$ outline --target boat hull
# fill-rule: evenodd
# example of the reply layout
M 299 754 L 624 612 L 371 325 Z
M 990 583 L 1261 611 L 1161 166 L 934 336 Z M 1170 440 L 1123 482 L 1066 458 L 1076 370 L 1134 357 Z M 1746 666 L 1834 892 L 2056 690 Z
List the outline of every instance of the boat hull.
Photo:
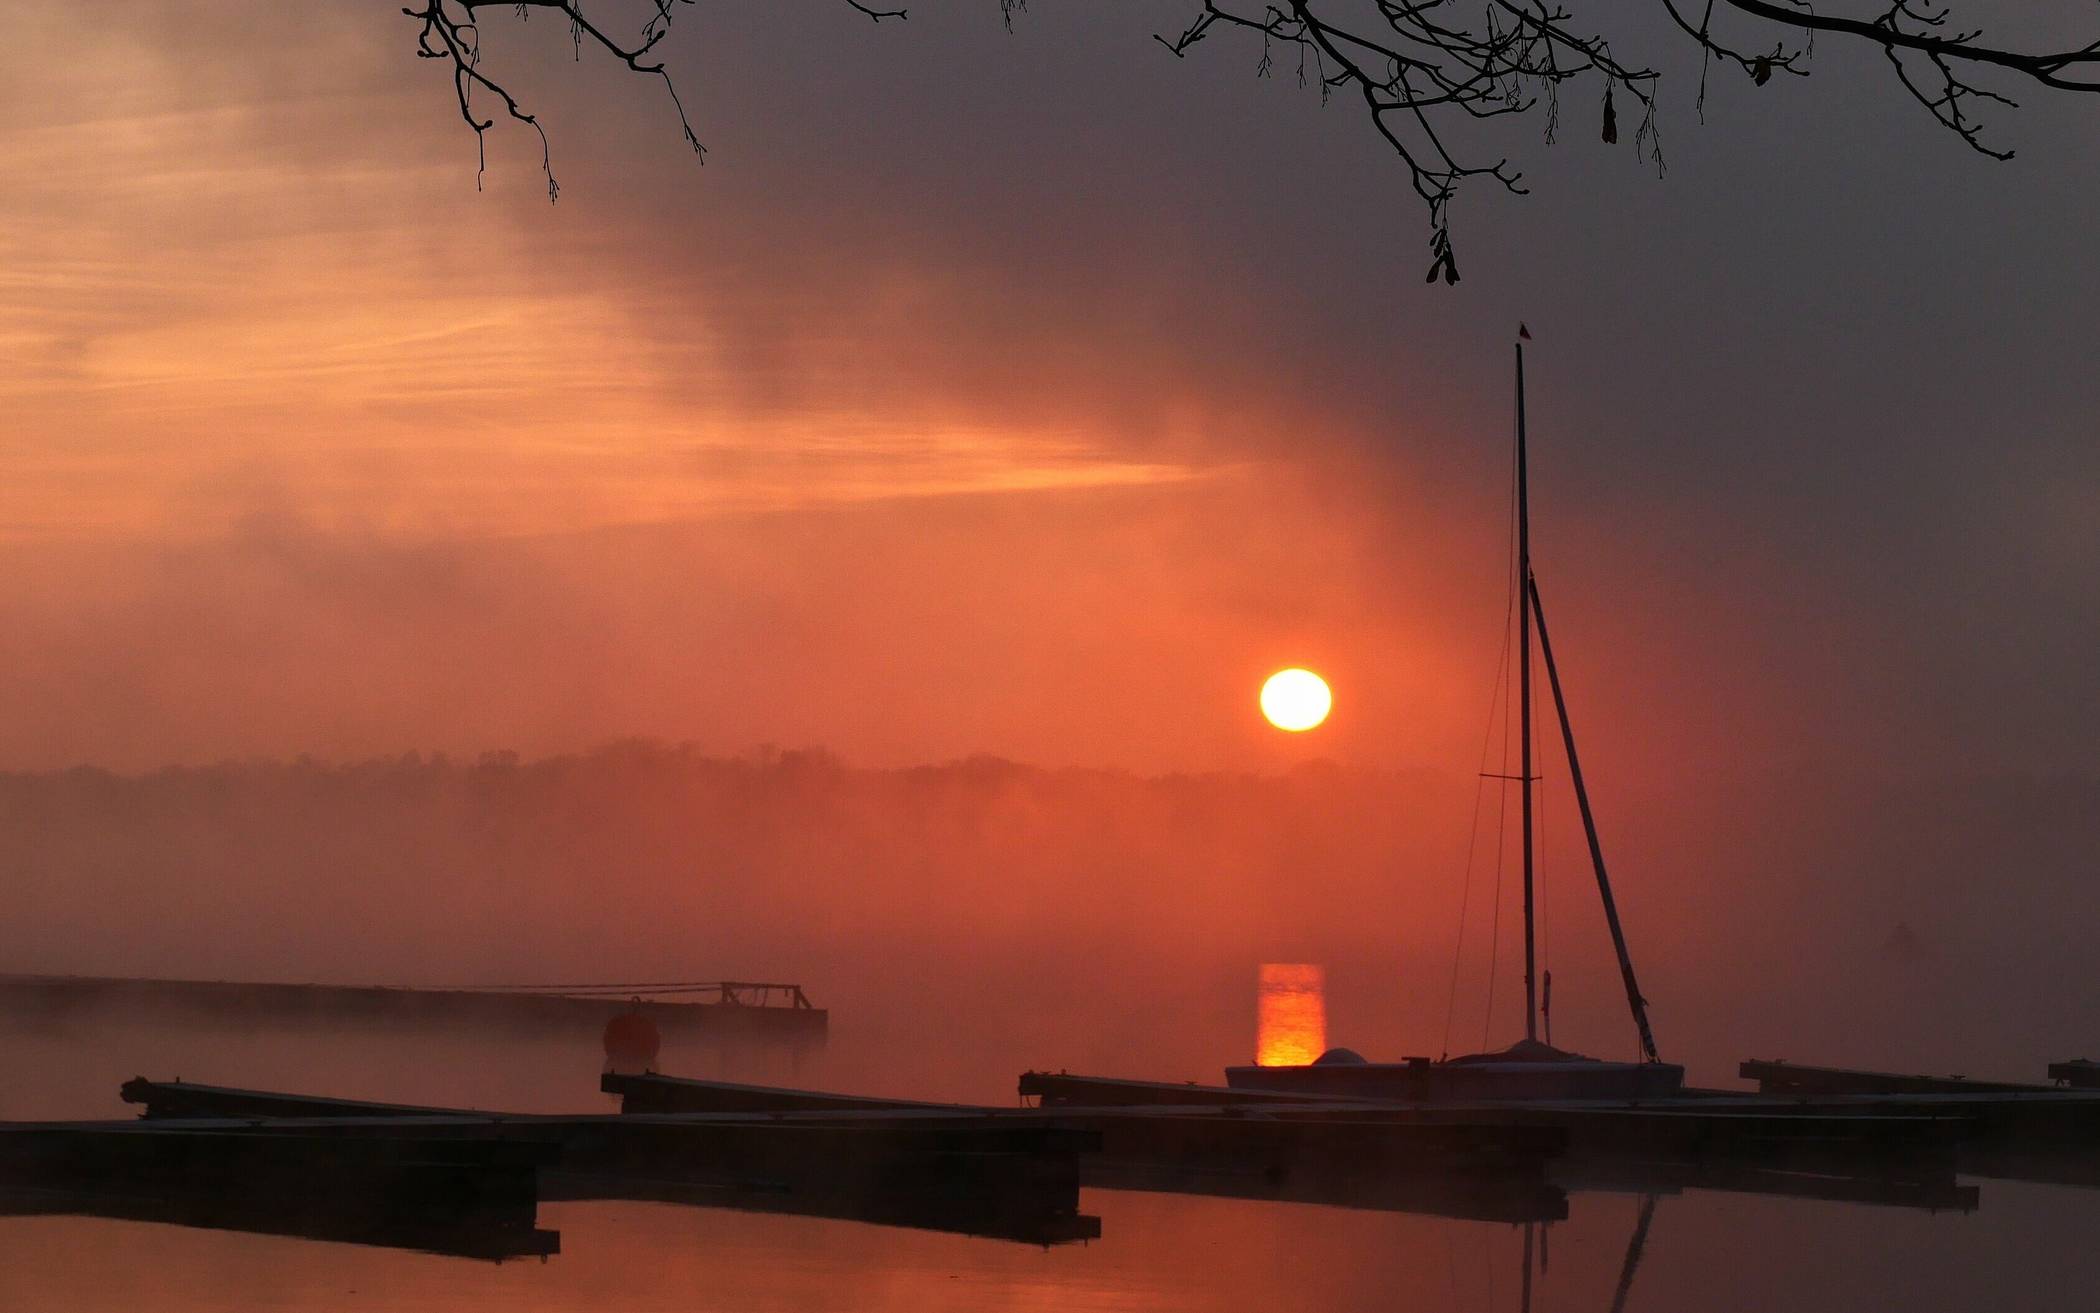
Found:
M 1525 1100 L 1640 1100 L 1671 1097 L 1683 1091 L 1684 1067 L 1662 1062 L 1630 1063 L 1585 1060 L 1561 1062 L 1530 1061 L 1441 1063 L 1417 1060 L 1398 1063 L 1348 1063 L 1299 1066 L 1235 1066 L 1225 1069 L 1230 1088 L 1320 1096 L 1432 1103 Z

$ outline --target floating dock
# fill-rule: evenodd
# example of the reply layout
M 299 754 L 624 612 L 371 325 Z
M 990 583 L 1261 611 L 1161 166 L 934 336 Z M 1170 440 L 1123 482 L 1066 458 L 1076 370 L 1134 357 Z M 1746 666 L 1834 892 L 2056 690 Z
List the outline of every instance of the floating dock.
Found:
M 606 1076 L 629 1110 L 613 1118 L 445 1113 L 421 1107 L 136 1079 L 124 1085 L 124 1097 L 146 1109 L 142 1126 L 243 1125 L 262 1131 L 522 1137 L 560 1145 L 560 1164 L 542 1175 L 547 1198 L 639 1197 L 954 1229 L 1046 1243 L 1098 1235 L 1098 1223 L 1078 1212 L 1079 1185 L 1398 1210 L 1473 1220 L 1555 1220 L 1566 1215 L 1565 1193 L 1545 1180 L 1545 1164 L 1565 1148 L 1565 1134 L 1551 1127 L 1444 1124 L 1396 1119 L 1368 1122 L 1268 1120 L 1190 1107 L 1047 1111 L 900 1100 L 661 1077 Z
M 121 1091 L 144 1115 L 134 1122 L 0 1126 L 0 1211 L 111 1196 L 138 1182 L 147 1204 L 104 1203 L 109 1215 L 152 1215 L 265 1230 L 297 1212 L 253 1205 L 306 1192 L 351 1208 L 308 1224 L 312 1233 L 390 1244 L 373 1203 L 413 1196 L 424 1226 L 399 1244 L 498 1258 L 549 1244 L 528 1211 L 536 1200 L 640 1199 L 935 1229 L 1047 1245 L 1099 1236 L 1100 1221 L 1080 1211 L 1081 1187 L 1211 1195 L 1516 1223 L 1565 1218 L 1573 1190 L 1660 1194 L 1708 1190 L 1960 1212 L 1978 1207 L 1980 1190 L 1956 1172 L 2100 1187 L 2100 1094 L 2034 1087 L 1879 1074 L 1768 1063 L 1814 1083 L 1815 1093 L 1688 1092 L 1667 1099 L 1421 1104 L 1030 1071 L 1017 1088 L 1035 1106 L 995 1107 L 647 1075 L 606 1074 L 601 1087 L 621 1098 L 620 1114 L 539 1115 L 457 1109 L 134 1078 Z
M 2100 1157 L 2100 1090 L 1830 1068 L 1753 1060 L 1740 1064 L 1743 1076 L 1760 1081 L 1760 1098 L 1779 1110 L 1930 1116 L 1951 1120 L 1958 1128 L 1967 1171 L 2040 1180 L 2057 1179 L 1966 1165 L 1972 1157 L 1977 1164 L 2044 1163 L 2053 1160 L 2086 1176 L 2091 1170 L 2076 1164 L 2084 1156 Z
M 1928 1111 L 1895 1112 L 1879 1109 L 1813 1109 L 1785 1106 L 1751 1096 L 1678 1098 L 1650 1101 L 1535 1101 L 1463 1104 L 1431 1104 L 1310 1099 L 1264 1091 L 1259 1102 L 1236 1099 L 1244 1090 L 1032 1072 L 1019 1078 L 1020 1095 L 1062 1112 L 1129 1105 L 1239 1108 L 1246 1116 L 1302 1122 L 1403 1122 L 1416 1125 L 1551 1129 L 1563 1137 L 1568 1158 L 1647 1162 L 1740 1161 L 1781 1169 L 1846 1171 L 1883 1162 L 1930 1163 L 1951 1167 L 1961 1125 Z
M 1081 1181 L 1094 1188 L 1172 1192 L 1398 1211 L 1470 1220 L 1549 1221 L 1565 1217 L 1568 1190 L 1658 1194 L 1700 1189 L 1948 1211 L 1974 1210 L 1980 1191 L 1955 1181 L 1954 1123 L 1928 1116 L 1771 1114 L 1769 1104 L 1745 1095 L 1706 1114 L 1584 1105 L 1524 1108 L 1499 1105 L 1431 1108 L 1290 1096 L 1193 1085 L 1030 1073 L 1020 1087 L 1041 1101 L 1037 1110 L 1101 1133 L 1101 1148 L 1081 1158 Z M 1015 1117 L 1017 1110 L 968 1107 L 650 1076 L 606 1078 L 630 1107 L 759 1110 L 770 1098 L 782 1108 L 834 1107 L 840 1116 Z
M 996 1111 L 985 1107 L 812 1091 L 718 1081 L 684 1079 L 655 1074 L 608 1073 L 601 1077 L 600 1090 L 620 1097 L 623 1113 L 768 1113 L 791 1112 L 874 1112 L 896 1110 L 933 1110 L 976 1115 Z
M 503 1139 L 463 1140 L 443 1133 L 351 1138 L 313 1129 L 261 1135 L 220 1123 L 107 1123 L 0 1124 L 0 1216 L 97 1216 L 400 1248 L 490 1261 L 558 1253 L 559 1236 L 536 1226 L 540 1171 L 559 1157 L 554 1145 Z
M 1204 1106 L 1102 1104 L 1034 1109 L 935 1104 L 664 1077 L 607 1075 L 602 1087 L 623 1097 L 623 1114 L 757 1112 L 810 1115 L 820 1108 L 839 1116 L 989 1125 L 1036 1121 L 1084 1131 L 1097 1142 L 1089 1151 L 1103 1161 L 1271 1174 L 1344 1168 L 1388 1174 L 1537 1174 L 1543 1162 L 1566 1151 L 1568 1137 L 1559 1127 L 1496 1116 L 1428 1116 L 1365 1104 L 1320 1104 L 1308 1115 L 1286 1115 L 1296 1104 L 1269 1105 L 1253 1116 L 1240 1109 Z
M 526 1144 L 555 1156 L 540 1170 L 540 1198 L 568 1200 L 632 1199 L 853 1220 L 1047 1245 L 1095 1238 L 1100 1222 L 1078 1212 L 1079 1156 L 1098 1146 L 1098 1135 L 1034 1114 L 982 1120 L 936 1108 L 934 1115 L 839 1112 L 589 1115 L 541 1115 L 469 1111 L 134 1078 L 122 1087 L 123 1098 L 145 1110 L 142 1119 L 118 1125 L 143 1130 L 207 1130 L 224 1134 L 320 1136 L 383 1143 L 397 1138 Z M 6 1128 L 0 1126 L 0 1158 L 7 1153 Z
M 1778 1060 L 1749 1059 L 1739 1063 L 1738 1076 L 1757 1083 L 1761 1094 L 1791 1096 L 1832 1096 L 1909 1094 L 2000 1095 L 2062 1093 L 2061 1087 L 2040 1084 L 1975 1080 L 1962 1076 L 1907 1075 L 1866 1070 L 1796 1064 Z

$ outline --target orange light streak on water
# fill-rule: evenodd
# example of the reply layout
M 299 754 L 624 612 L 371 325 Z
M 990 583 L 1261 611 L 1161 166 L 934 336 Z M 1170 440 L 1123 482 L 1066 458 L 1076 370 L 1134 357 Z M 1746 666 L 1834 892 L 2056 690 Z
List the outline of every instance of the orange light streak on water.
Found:
M 1258 995 L 1257 1064 L 1265 1066 L 1294 1066 L 1311 1064 L 1326 1048 L 1323 968 L 1315 964 L 1264 963 L 1260 966 Z

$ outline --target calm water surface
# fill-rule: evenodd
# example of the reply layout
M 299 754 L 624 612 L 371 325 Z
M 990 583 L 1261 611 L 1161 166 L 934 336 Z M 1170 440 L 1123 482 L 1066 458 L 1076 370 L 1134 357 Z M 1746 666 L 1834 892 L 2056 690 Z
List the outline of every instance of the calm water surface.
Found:
M 1525 1228 L 1382 1211 L 1090 1189 L 1081 1208 L 1101 1220 L 1100 1239 L 1053 1248 L 850 1222 L 651 1203 L 545 1203 L 537 1225 L 560 1234 L 560 1254 L 498 1263 L 366 1246 L 84 1217 L 0 1217 L 0 1308 L 58 1310 L 397 1310 L 1242 1309 L 1517 1310 L 1522 1297 Z M 1575 1194 L 1567 1221 L 1534 1231 L 1533 1309 L 1609 1310 L 1622 1289 L 1627 1310 L 1970 1309 L 2086 1307 L 2100 1279 L 2100 1192 L 1984 1179 L 1975 1212 L 1938 1212 L 1693 1190 L 1654 1197 L 1652 1221 L 1629 1278 L 1629 1248 L 1645 1201 L 1635 1195 Z M 589 1057 L 540 1043 L 390 1035 L 243 1035 L 141 1025 L 0 1034 L 8 1059 L 0 1084 L 0 1116 L 124 1116 L 114 1085 L 131 1073 L 518 1108 L 602 1109 Z M 817 1059 L 811 1081 L 890 1089 L 944 1081 L 930 1069 L 855 1058 L 850 1052 Z M 690 1052 L 679 1065 L 703 1075 L 709 1062 L 751 1079 L 787 1075 L 758 1063 Z

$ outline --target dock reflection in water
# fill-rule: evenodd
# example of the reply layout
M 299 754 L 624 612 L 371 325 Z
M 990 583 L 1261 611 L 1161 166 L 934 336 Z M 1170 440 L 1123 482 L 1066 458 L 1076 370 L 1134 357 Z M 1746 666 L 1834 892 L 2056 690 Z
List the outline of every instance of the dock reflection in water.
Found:
M 97 1218 L 403 1250 L 497 1263 L 516 1258 L 546 1258 L 560 1252 L 559 1233 L 537 1227 L 532 1206 L 448 1212 L 402 1210 L 390 1201 L 386 1209 L 374 1209 L 367 1200 L 312 1194 L 294 1204 L 282 1198 L 244 1200 L 205 1193 L 164 1193 L 0 1187 L 0 1219 L 39 1218 Z
M 956 1235 L 723 1208 L 612 1201 L 543 1204 L 540 1225 L 561 1232 L 561 1254 L 543 1263 L 463 1263 L 417 1253 L 82 1217 L 0 1217 L 0 1301 L 10 1307 L 264 1310 L 357 1307 L 488 1310 L 813 1309 L 1367 1309 L 1478 1313 L 1520 1307 L 1526 1232 L 1531 1232 L 1533 1308 L 1590 1310 L 1624 1308 L 1724 1310 L 1874 1308 L 1949 1310 L 2034 1306 L 2100 1278 L 2100 1259 L 2082 1239 L 2100 1219 L 2100 1196 L 2046 1187 L 1990 1183 L 1986 1208 L 1968 1215 L 1694 1191 L 1671 1197 L 1577 1193 L 1565 1222 L 1547 1228 L 1456 1221 L 1407 1213 L 1169 1194 L 1088 1191 L 1082 1207 L 1104 1219 L 1102 1240 L 1053 1248 L 988 1242 Z

